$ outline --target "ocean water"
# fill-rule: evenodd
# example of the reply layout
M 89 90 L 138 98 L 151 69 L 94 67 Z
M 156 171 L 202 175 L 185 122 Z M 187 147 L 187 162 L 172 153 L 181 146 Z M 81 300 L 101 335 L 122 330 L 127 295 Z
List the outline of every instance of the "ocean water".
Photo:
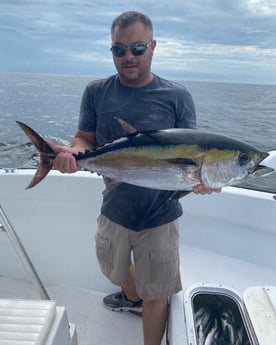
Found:
M 38 161 L 37 152 L 14 121 L 19 120 L 24 122 L 32 127 L 46 138 L 60 144 L 69 144 L 74 136 L 78 119 L 80 101 L 85 85 L 94 78 L 88 76 L 48 75 L 9 73 L 0 73 L 0 168 L 25 168 L 36 167 Z M 267 151 L 276 149 L 276 85 L 259 85 L 199 82 L 183 81 L 182 83 L 189 89 L 193 96 L 197 110 L 198 128 L 225 135 L 241 140 Z M 276 194 L 276 173 L 270 176 L 256 178 L 242 185 L 252 189 L 265 190 Z

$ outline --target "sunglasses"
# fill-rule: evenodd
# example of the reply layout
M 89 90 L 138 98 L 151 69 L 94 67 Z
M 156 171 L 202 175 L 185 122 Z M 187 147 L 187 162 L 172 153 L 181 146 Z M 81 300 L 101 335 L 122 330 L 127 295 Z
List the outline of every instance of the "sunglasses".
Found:
M 110 49 L 112 53 L 115 57 L 123 57 L 126 53 L 127 48 L 129 47 L 132 54 L 132 55 L 136 56 L 140 56 L 144 54 L 146 50 L 150 45 L 152 42 L 153 41 L 149 41 L 149 42 L 145 44 L 143 43 L 134 43 L 125 45 L 121 44 L 112 44 Z

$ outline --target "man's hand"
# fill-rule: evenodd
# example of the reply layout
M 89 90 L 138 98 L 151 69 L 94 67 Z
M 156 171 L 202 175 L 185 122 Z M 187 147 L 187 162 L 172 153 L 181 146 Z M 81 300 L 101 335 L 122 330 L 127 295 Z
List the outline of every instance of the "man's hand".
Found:
M 54 168 L 58 170 L 62 173 L 72 173 L 76 172 L 81 169 L 80 168 L 77 164 L 76 160 L 73 154 L 77 154 L 76 149 L 66 146 L 59 146 L 53 143 L 48 141 L 49 146 L 54 150 L 57 155 L 53 162 L 53 164 Z
M 53 164 L 54 168 L 58 170 L 62 173 L 72 173 L 77 172 L 80 168 L 77 163 L 74 155 L 88 150 L 95 150 L 96 146 L 96 132 L 89 132 L 83 131 L 78 129 L 72 142 L 72 147 L 66 146 L 59 146 L 49 142 L 47 143 L 50 145 L 57 155 L 57 156 L 54 160 Z
M 221 192 L 221 188 L 213 188 L 215 189 L 207 187 L 202 184 L 200 184 L 198 185 L 193 188 L 193 192 L 196 194 L 202 194 L 200 195 L 210 194 L 214 192 L 219 193 Z

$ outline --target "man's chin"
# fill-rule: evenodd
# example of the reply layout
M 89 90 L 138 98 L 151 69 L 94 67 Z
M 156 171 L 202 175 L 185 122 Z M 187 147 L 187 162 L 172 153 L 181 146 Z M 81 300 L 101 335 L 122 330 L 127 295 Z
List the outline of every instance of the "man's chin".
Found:
M 120 75 L 121 79 L 129 83 L 134 83 L 139 82 L 139 75 L 136 73 L 121 73 Z

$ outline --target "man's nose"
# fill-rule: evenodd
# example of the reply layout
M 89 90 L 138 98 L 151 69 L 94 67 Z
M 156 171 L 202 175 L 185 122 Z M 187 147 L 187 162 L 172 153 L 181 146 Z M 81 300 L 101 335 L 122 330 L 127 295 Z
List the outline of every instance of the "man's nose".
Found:
M 131 51 L 130 47 L 128 46 L 126 49 L 125 56 L 126 58 L 130 58 L 134 57 L 134 56 Z

